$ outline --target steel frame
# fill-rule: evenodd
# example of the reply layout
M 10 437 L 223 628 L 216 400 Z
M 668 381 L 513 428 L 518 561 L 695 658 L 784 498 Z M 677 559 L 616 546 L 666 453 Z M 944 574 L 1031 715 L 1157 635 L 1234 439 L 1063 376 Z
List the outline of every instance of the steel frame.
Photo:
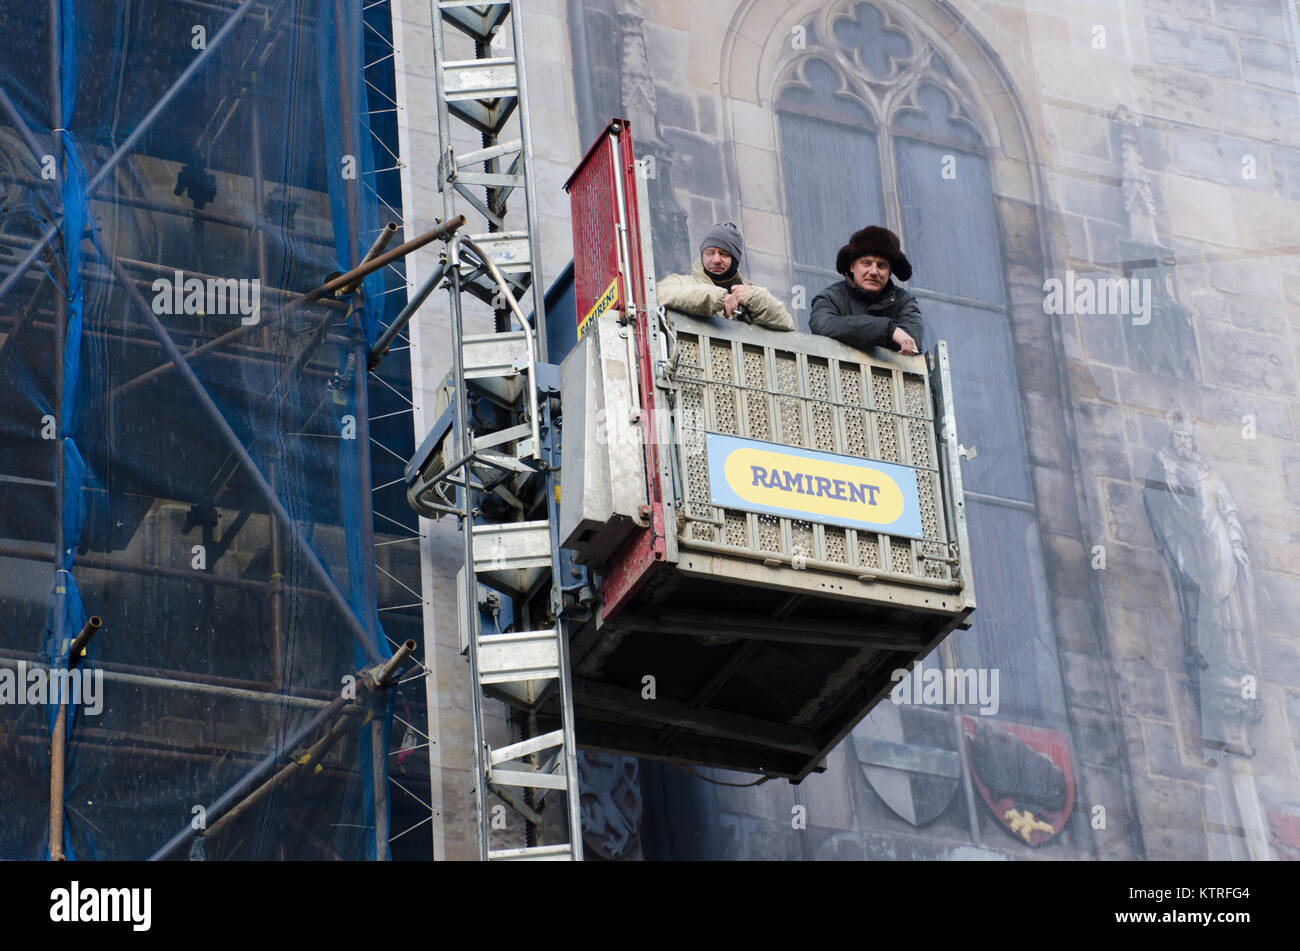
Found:
M 480 514 L 475 508 L 472 465 L 518 472 L 525 457 L 536 467 L 544 463 L 540 428 L 549 421 L 549 409 L 538 402 L 538 365 L 546 359 L 546 334 L 539 230 L 534 182 L 521 9 L 518 2 L 471 4 L 458 0 L 435 0 L 433 7 L 433 48 L 440 148 L 439 175 L 444 221 L 456 215 L 459 200 L 486 220 L 486 233 L 458 237 L 450 245 L 445 267 L 449 283 L 455 399 L 452 444 L 457 464 L 438 475 L 442 483 L 465 486 L 459 491 L 464 565 L 461 597 L 462 642 L 467 644 L 471 678 L 475 807 L 479 859 L 581 859 L 582 845 L 567 636 L 558 608 L 550 629 L 529 631 L 528 601 L 515 591 L 518 634 L 483 635 L 478 617 L 480 570 L 474 539 Z M 514 455 L 492 450 L 470 430 L 467 374 L 511 378 L 526 373 L 521 402 L 528 435 L 502 432 L 490 445 L 514 443 Z M 497 332 L 509 334 L 512 316 L 523 330 L 523 355 L 510 366 L 468 366 L 462 299 L 466 292 L 493 306 Z M 524 848 L 492 849 L 488 799 L 489 785 L 526 820 Z M 548 556 L 524 558 L 532 570 L 545 572 L 527 587 L 550 587 L 552 604 L 558 604 L 559 552 L 551 476 L 546 477 Z M 536 846 L 534 837 L 541 827 L 539 802 L 552 788 L 566 792 L 568 842 L 562 845 Z M 486 742 L 485 698 L 506 697 L 519 712 L 512 720 L 518 741 L 493 751 Z M 539 682 L 558 684 L 561 717 L 558 730 L 540 735 L 531 708 Z M 513 190 L 524 190 L 526 231 L 505 232 L 507 202 Z M 449 60 L 445 38 L 448 26 L 466 35 L 473 43 L 474 59 Z M 479 135 L 483 148 L 457 155 L 454 129 Z M 493 55 L 493 39 L 509 23 L 513 47 L 509 55 Z M 501 141 L 510 120 L 518 122 L 519 138 Z M 523 292 L 532 297 L 531 322 L 517 300 Z M 485 571 L 481 582 L 513 595 Z M 443 278 L 440 271 L 419 292 L 422 297 Z M 529 667 L 529 651 L 541 651 L 540 667 Z M 556 754 L 543 766 L 539 754 L 553 748 Z M 485 200 L 471 193 L 471 186 L 486 187 Z M 521 266 L 516 255 L 526 245 L 528 262 Z M 527 645 L 504 642 L 512 637 L 530 639 Z M 523 786 L 522 800 L 506 787 Z M 499 545 L 508 546 L 508 522 Z

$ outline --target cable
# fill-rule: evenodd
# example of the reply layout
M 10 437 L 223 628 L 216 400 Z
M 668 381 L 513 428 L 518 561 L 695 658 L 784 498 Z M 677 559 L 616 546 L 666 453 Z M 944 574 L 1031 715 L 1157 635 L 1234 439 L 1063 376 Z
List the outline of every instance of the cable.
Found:
M 701 774 L 688 765 L 676 764 L 679 768 L 704 781 L 717 785 L 738 788 L 747 788 L 761 785 L 774 777 L 765 775 L 752 782 L 744 783 L 737 783 L 713 779 Z

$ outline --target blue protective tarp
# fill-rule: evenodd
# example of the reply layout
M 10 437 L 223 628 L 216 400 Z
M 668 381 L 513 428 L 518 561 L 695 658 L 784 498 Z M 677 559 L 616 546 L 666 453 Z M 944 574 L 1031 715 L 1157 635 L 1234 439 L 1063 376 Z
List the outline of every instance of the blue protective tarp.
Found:
M 67 668 L 69 644 L 91 614 L 104 622 L 78 668 L 101 685 L 66 706 L 67 748 L 62 849 L 68 858 L 144 859 L 185 829 L 193 832 L 168 858 L 389 858 L 388 764 L 394 701 L 391 693 L 349 718 L 322 768 L 284 783 L 217 834 L 206 836 L 206 809 L 268 756 L 278 768 L 324 733 L 296 734 L 357 672 L 391 655 L 390 643 L 418 635 L 418 615 L 378 615 L 373 513 L 411 526 L 398 494 L 369 491 L 396 479 L 410 427 L 400 353 L 386 360 L 387 384 L 369 385 L 364 352 L 402 303 L 403 278 L 393 267 L 374 273 L 348 298 L 302 303 L 302 295 L 358 263 L 385 221 L 398 220 L 390 66 L 382 65 L 389 28 L 385 4 L 364 12 L 361 0 L 192 3 L 180 0 L 20 0 L 0 8 L 0 614 L 0 757 L 6 773 L 0 804 L 0 860 L 49 857 L 50 744 L 59 706 L 27 698 L 16 678 L 46 665 Z M 192 376 L 169 363 L 168 345 L 185 354 Z M 291 521 L 279 527 L 263 479 Z

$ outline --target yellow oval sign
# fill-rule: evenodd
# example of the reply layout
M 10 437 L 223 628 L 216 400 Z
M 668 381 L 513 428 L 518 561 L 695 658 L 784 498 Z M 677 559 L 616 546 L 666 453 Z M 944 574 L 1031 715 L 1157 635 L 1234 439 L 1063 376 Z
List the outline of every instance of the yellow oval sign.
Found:
M 759 506 L 812 513 L 836 520 L 890 524 L 898 520 L 904 511 L 904 493 L 895 480 L 877 468 L 795 456 L 778 452 L 747 447 L 734 450 L 725 458 L 724 475 L 728 486 L 743 500 Z

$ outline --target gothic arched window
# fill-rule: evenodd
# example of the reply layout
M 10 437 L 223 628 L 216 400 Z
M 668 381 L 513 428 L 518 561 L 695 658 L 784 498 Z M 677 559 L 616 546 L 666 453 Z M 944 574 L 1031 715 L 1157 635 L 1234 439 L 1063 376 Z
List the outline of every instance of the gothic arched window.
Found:
M 842 277 L 833 271 L 836 252 L 854 230 L 880 223 L 899 233 L 915 272 L 908 288 L 917 295 L 924 316 L 926 349 L 940 338 L 949 342 L 960 440 L 978 453 L 963 465 L 978 604 L 972 630 L 958 634 L 950 661 L 964 667 L 1000 669 L 1001 717 L 1025 723 L 1064 729 L 1065 706 L 1038 539 L 1037 519 L 1010 326 L 1009 301 L 987 138 L 974 117 L 979 112 L 949 66 L 917 28 L 874 3 L 850 0 L 823 7 L 806 25 L 806 48 L 786 66 L 775 97 L 786 207 L 793 253 L 791 285 L 804 287 L 806 300 Z M 807 330 L 807 310 L 799 314 L 802 329 Z

